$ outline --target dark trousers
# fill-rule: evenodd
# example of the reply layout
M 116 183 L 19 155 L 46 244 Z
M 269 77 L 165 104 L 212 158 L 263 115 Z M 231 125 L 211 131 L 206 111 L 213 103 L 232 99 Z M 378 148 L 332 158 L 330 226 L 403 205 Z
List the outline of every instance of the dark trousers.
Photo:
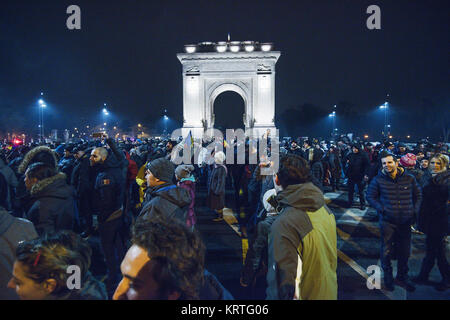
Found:
M 354 193 L 354 189 L 355 185 L 357 185 L 360 199 L 360 203 L 361 205 L 365 205 L 364 188 L 364 182 L 362 181 L 357 181 L 351 180 L 349 177 L 348 184 L 348 198 L 350 206 L 352 203 L 353 205 Z
M 340 170 L 336 169 L 331 169 L 330 171 L 331 175 L 330 180 L 330 184 L 333 190 L 339 188 L 340 174 Z
M 431 235 L 427 235 L 426 240 L 426 256 L 422 262 L 421 271 L 420 270 L 421 276 L 428 278 L 429 274 L 434 266 L 436 259 L 437 261 L 438 267 L 442 277 L 446 281 L 450 281 L 450 267 L 448 262 L 446 258 L 446 249 L 445 238 L 441 236 Z
M 126 250 L 124 238 L 122 234 L 123 228 L 123 218 L 121 217 L 108 222 L 99 223 L 99 232 L 102 248 L 108 271 L 108 279 L 106 283 L 108 294 L 111 294 L 115 288 L 117 277 L 119 274 L 119 266 L 126 253 Z
M 397 278 L 402 279 L 406 279 L 408 276 L 408 260 L 410 255 L 411 243 L 411 229 L 410 224 L 397 225 L 384 221 L 380 221 L 381 245 L 381 253 L 380 255 L 381 265 L 385 274 L 392 275 L 392 271 L 391 260 L 395 251 L 398 260 L 397 269 Z

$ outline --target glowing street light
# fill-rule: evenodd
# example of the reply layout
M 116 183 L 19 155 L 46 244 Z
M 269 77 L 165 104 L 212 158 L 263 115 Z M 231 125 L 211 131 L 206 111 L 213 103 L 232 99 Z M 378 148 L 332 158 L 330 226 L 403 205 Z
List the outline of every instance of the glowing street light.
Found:
M 42 98 L 38 100 L 39 107 L 39 111 L 40 123 L 38 127 L 40 128 L 40 136 L 41 142 L 44 138 L 44 133 L 45 135 L 44 128 L 43 109 L 47 107 L 47 106 L 44 100 Z M 43 92 L 41 92 L 41 96 L 43 96 Z

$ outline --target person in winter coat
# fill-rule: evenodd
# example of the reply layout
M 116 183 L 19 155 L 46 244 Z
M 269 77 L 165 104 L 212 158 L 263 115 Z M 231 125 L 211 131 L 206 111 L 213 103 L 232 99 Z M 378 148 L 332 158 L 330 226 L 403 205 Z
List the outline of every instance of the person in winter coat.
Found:
M 92 180 L 94 180 L 94 170 L 91 168 L 89 159 L 92 149 L 77 148 L 74 151 L 75 162 L 73 172 L 72 170 L 71 184 L 75 190 L 75 195 L 80 221 L 80 228 L 82 232 L 82 237 L 88 237 L 93 231 L 93 214 L 90 199 L 92 196 L 93 191 Z
M 336 146 L 331 145 L 326 155 L 325 160 L 328 164 L 330 169 L 331 176 L 331 180 L 330 183 L 332 188 L 332 192 L 334 192 L 339 189 L 340 183 L 339 184 L 341 173 L 341 163 L 340 158 L 339 151 Z
M 348 207 L 352 207 L 353 203 L 354 189 L 356 184 L 358 189 L 360 200 L 360 209 L 365 210 L 364 183 L 366 181 L 368 181 L 368 175 L 370 166 L 368 157 L 364 151 L 362 151 L 360 144 L 352 144 L 352 151 L 346 158 L 346 175 L 348 179 Z
M 381 263 L 384 273 L 384 280 L 385 288 L 390 291 L 394 291 L 394 282 L 391 263 L 392 255 L 395 247 L 398 260 L 397 274 L 395 283 L 409 291 L 415 290 L 414 285 L 410 281 L 408 275 L 408 261 L 410 253 L 411 243 L 411 226 L 414 222 L 420 207 L 422 199 L 422 193 L 420 188 L 414 177 L 406 173 L 404 169 L 399 167 L 399 163 L 392 154 L 383 151 L 380 155 L 383 168 L 371 182 L 367 191 L 367 198 L 371 206 L 375 208 L 379 216 L 381 239 Z
M 419 230 L 423 231 L 426 235 L 426 255 L 422 263 L 420 273 L 412 280 L 418 283 L 427 284 L 430 272 L 434 265 L 436 260 L 442 277 L 442 281 L 436 288 L 443 291 L 450 288 L 450 268 L 446 256 L 446 249 L 445 238 L 448 234 L 449 227 L 448 223 L 450 192 L 450 170 L 447 169 L 448 165 L 448 159 L 439 153 L 430 160 L 430 168 L 433 175 L 424 182 L 423 189 L 423 199 L 419 214 L 418 224 Z
M 90 160 L 90 164 L 94 172 L 93 187 L 93 191 L 91 197 L 91 205 L 94 214 L 98 215 L 98 227 L 102 249 L 105 258 L 108 271 L 108 278 L 106 284 L 109 296 L 111 296 L 115 287 L 119 269 L 119 262 L 123 257 L 126 251 L 125 245 L 126 237 L 124 230 L 123 204 L 125 191 L 125 179 L 124 170 L 129 165 L 124 155 L 116 146 L 112 139 L 106 140 L 112 151 L 108 152 L 105 148 L 101 147 L 95 148 L 91 153 Z
M 73 151 L 73 147 L 69 145 L 64 148 L 64 157 L 61 158 L 58 164 L 59 170 L 64 173 L 66 174 L 67 179 L 67 183 L 70 184 L 71 180 L 72 173 L 75 163 L 75 159 L 72 153 Z
M 74 192 L 73 188 L 66 183 L 66 175 L 63 173 L 59 173 L 53 168 L 48 166 L 44 163 L 37 162 L 29 166 L 25 174 L 25 185 L 31 196 L 32 206 L 25 215 L 28 220 L 32 221 L 39 235 L 46 233 L 53 233 L 60 230 L 72 230 L 74 221 L 74 200 L 73 196 Z
M 231 295 L 221 284 L 216 277 L 207 271 L 204 267 L 204 257 L 205 247 L 197 232 L 192 232 L 185 224 L 176 219 L 159 216 L 153 216 L 148 218 L 139 217 L 132 228 L 132 244 L 121 264 L 123 279 L 117 287 L 113 297 L 114 300 L 200 300 L 234 299 Z
M 18 180 L 14 172 L 10 167 L 6 165 L 6 158 L 3 153 L 0 156 L 0 174 L 2 174 L 5 179 L 6 182 L 8 187 L 6 190 L 7 194 L 7 197 L 5 201 L 7 211 L 8 210 L 12 210 L 12 203 L 13 197 L 15 193 L 15 189 L 18 185 Z
M 254 237 L 249 243 L 249 248 L 246 256 L 244 265 L 241 272 L 241 276 L 240 280 L 241 286 L 245 287 L 253 283 L 256 274 L 263 262 L 264 252 L 267 252 L 267 242 L 271 227 L 273 223 L 278 216 L 278 213 L 269 201 L 270 198 L 276 198 L 276 189 L 270 189 L 263 195 L 264 207 L 264 213 L 261 218 L 262 220 L 257 223 L 256 233 Z M 267 263 L 265 260 L 264 263 L 267 268 Z
M 148 187 L 146 193 L 145 198 L 140 215 L 147 219 L 155 216 L 159 216 L 167 219 L 170 218 L 174 218 L 186 223 L 188 207 L 191 203 L 191 197 L 187 189 L 173 185 L 174 169 L 173 164 L 168 160 L 164 158 L 158 158 L 146 164 L 146 178 Z
M 7 285 L 12 276 L 13 264 L 15 257 L 15 251 L 18 245 L 22 241 L 31 240 L 39 237 L 32 223 L 25 219 L 15 217 L 8 213 L 4 208 L 0 207 L 0 300 L 15 300 L 19 298 L 13 289 L 7 288 Z
M 15 253 L 15 260 L 13 270 L 13 275 L 8 284 L 9 288 L 14 289 L 21 300 L 96 300 L 107 299 L 106 291 L 103 284 L 99 281 L 95 279 L 89 271 L 92 251 L 88 243 L 75 233 L 68 231 L 64 231 L 53 235 L 47 235 L 37 239 L 28 241 L 21 242 L 18 246 Z M 73 273 L 68 272 L 69 267 L 78 266 L 80 273 L 80 288 L 69 288 L 68 283 Z
M 15 208 L 15 215 L 21 217 L 25 215 L 28 211 L 33 203 L 30 194 L 25 185 L 24 179 L 24 175 L 28 167 L 32 164 L 38 162 L 44 163 L 57 171 L 58 169 L 58 163 L 56 153 L 52 151 L 49 147 L 45 146 L 40 146 L 32 149 L 26 153 L 17 170 L 19 176 L 20 174 L 19 183 L 16 189 L 16 197 L 15 202 L 18 204 Z
M 323 192 L 324 169 L 321 159 L 322 160 L 323 155 L 322 151 L 318 149 L 314 149 L 313 157 L 310 163 L 311 167 L 311 171 L 313 176 L 317 181 L 319 184 L 319 189 Z
M 196 182 L 194 177 L 192 174 L 195 168 L 191 165 L 181 165 L 176 168 L 175 173 L 176 178 L 178 182 L 177 185 L 182 188 L 186 189 L 189 193 L 191 198 L 191 202 L 189 208 L 186 219 L 186 225 L 192 229 L 193 229 L 196 223 L 196 218 L 194 210 L 195 202 L 195 190 Z
M 407 153 L 407 154 L 401 157 L 400 160 L 400 165 L 405 169 L 407 173 L 415 177 L 416 181 L 418 182 L 421 187 L 422 183 L 422 178 L 424 174 L 422 170 L 416 168 L 416 157 L 415 155 L 411 153 Z
M 212 171 L 210 175 L 209 180 L 208 187 L 207 204 L 210 209 L 214 210 L 217 216 L 213 221 L 219 221 L 223 220 L 223 209 L 225 206 L 225 186 L 227 174 L 227 169 L 224 163 L 226 155 L 221 151 L 215 153 L 214 157 L 215 163 Z
M 294 155 L 291 155 L 280 159 L 280 166 L 275 178 L 276 187 L 283 189 L 277 195 L 277 209 L 279 216 L 272 225 L 269 238 L 267 285 L 266 295 L 269 300 L 275 299 L 330 300 L 337 300 L 337 247 L 336 222 L 333 214 L 326 205 L 323 194 L 311 181 L 311 175 L 309 166 L 305 159 Z

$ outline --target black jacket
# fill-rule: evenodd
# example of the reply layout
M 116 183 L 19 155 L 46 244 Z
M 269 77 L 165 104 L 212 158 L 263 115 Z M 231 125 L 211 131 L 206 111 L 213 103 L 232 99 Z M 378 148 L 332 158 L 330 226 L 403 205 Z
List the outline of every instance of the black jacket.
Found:
M 420 230 L 427 234 L 432 234 L 438 236 L 446 236 L 448 233 L 448 222 L 449 206 L 448 202 L 450 198 L 450 170 L 445 171 L 440 173 L 433 177 L 427 175 L 423 187 L 423 199 L 419 214 L 418 225 Z
M 111 214 L 122 207 L 124 197 L 125 179 L 123 172 L 123 167 L 124 163 L 122 159 L 118 160 L 115 154 L 110 153 L 104 163 L 94 167 L 95 173 L 95 178 L 93 187 L 94 191 L 91 195 L 91 200 L 90 202 L 94 212 L 98 214 L 99 223 L 106 221 Z
M 74 216 L 74 201 L 73 196 L 74 192 L 73 188 L 66 183 L 66 174 L 59 173 L 54 176 L 40 181 L 32 187 L 30 192 L 32 205 L 26 214 L 26 218 L 31 221 L 34 225 L 38 234 L 41 235 L 45 232 L 53 233 L 60 230 L 70 230 L 73 228 Z
M 406 173 L 403 168 L 398 168 L 397 176 L 394 180 L 382 170 L 379 173 L 370 183 L 367 192 L 367 199 L 371 206 L 376 209 L 382 220 L 395 224 L 412 224 L 419 210 L 422 199 L 422 192 L 417 182 L 413 176 Z
M 89 153 L 87 153 L 80 158 L 76 160 L 74 168 L 72 172 L 71 183 L 75 190 L 75 196 L 78 202 L 78 207 L 79 211 L 85 214 L 89 213 L 91 211 L 90 200 L 90 195 L 92 194 L 93 190 L 91 181 L 93 177 L 91 179 L 92 171 L 93 171 L 90 165 L 89 157 Z
M 186 189 L 176 186 L 171 183 L 167 183 L 162 185 L 148 189 L 146 195 L 146 199 L 143 204 L 140 216 L 144 216 L 146 219 L 154 216 L 158 216 L 178 219 L 184 223 L 186 222 L 186 216 L 191 200 L 190 194 Z
M 345 159 L 349 161 L 346 166 L 346 171 L 345 173 L 348 178 L 353 181 L 362 181 L 365 175 L 368 175 L 370 166 L 369 161 L 367 154 L 363 151 L 359 151 L 358 153 L 351 152 Z

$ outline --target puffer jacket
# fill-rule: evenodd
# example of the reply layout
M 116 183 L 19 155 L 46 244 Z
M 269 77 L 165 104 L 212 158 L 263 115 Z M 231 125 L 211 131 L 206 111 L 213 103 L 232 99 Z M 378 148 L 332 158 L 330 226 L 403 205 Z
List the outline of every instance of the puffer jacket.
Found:
M 70 230 L 73 228 L 74 216 L 74 189 L 66 183 L 66 175 L 63 173 L 59 173 L 54 176 L 41 180 L 31 188 L 30 192 L 32 204 L 26 215 L 27 220 L 32 221 L 39 235 L 41 235 L 46 232 L 53 233 L 60 230 Z
M 413 176 L 406 173 L 404 169 L 399 167 L 395 180 L 390 177 L 384 170 L 380 170 L 377 176 L 370 182 L 367 192 L 367 199 L 370 205 L 376 209 L 378 214 L 382 220 L 395 224 L 412 224 L 419 211 L 422 199 L 422 192 L 417 182 Z
M 140 216 L 147 218 L 158 216 L 170 218 L 176 218 L 186 224 L 188 209 L 191 202 L 191 198 L 188 190 L 176 186 L 171 183 L 167 183 L 165 184 L 148 189 L 146 195 L 146 199 L 143 204 Z
M 446 171 L 439 173 L 433 177 L 427 175 L 427 179 L 424 183 L 423 190 L 423 199 L 419 214 L 418 225 L 419 229 L 426 234 L 432 234 L 438 236 L 445 236 L 448 234 L 449 226 L 448 222 L 450 193 L 450 170 L 446 170 Z

